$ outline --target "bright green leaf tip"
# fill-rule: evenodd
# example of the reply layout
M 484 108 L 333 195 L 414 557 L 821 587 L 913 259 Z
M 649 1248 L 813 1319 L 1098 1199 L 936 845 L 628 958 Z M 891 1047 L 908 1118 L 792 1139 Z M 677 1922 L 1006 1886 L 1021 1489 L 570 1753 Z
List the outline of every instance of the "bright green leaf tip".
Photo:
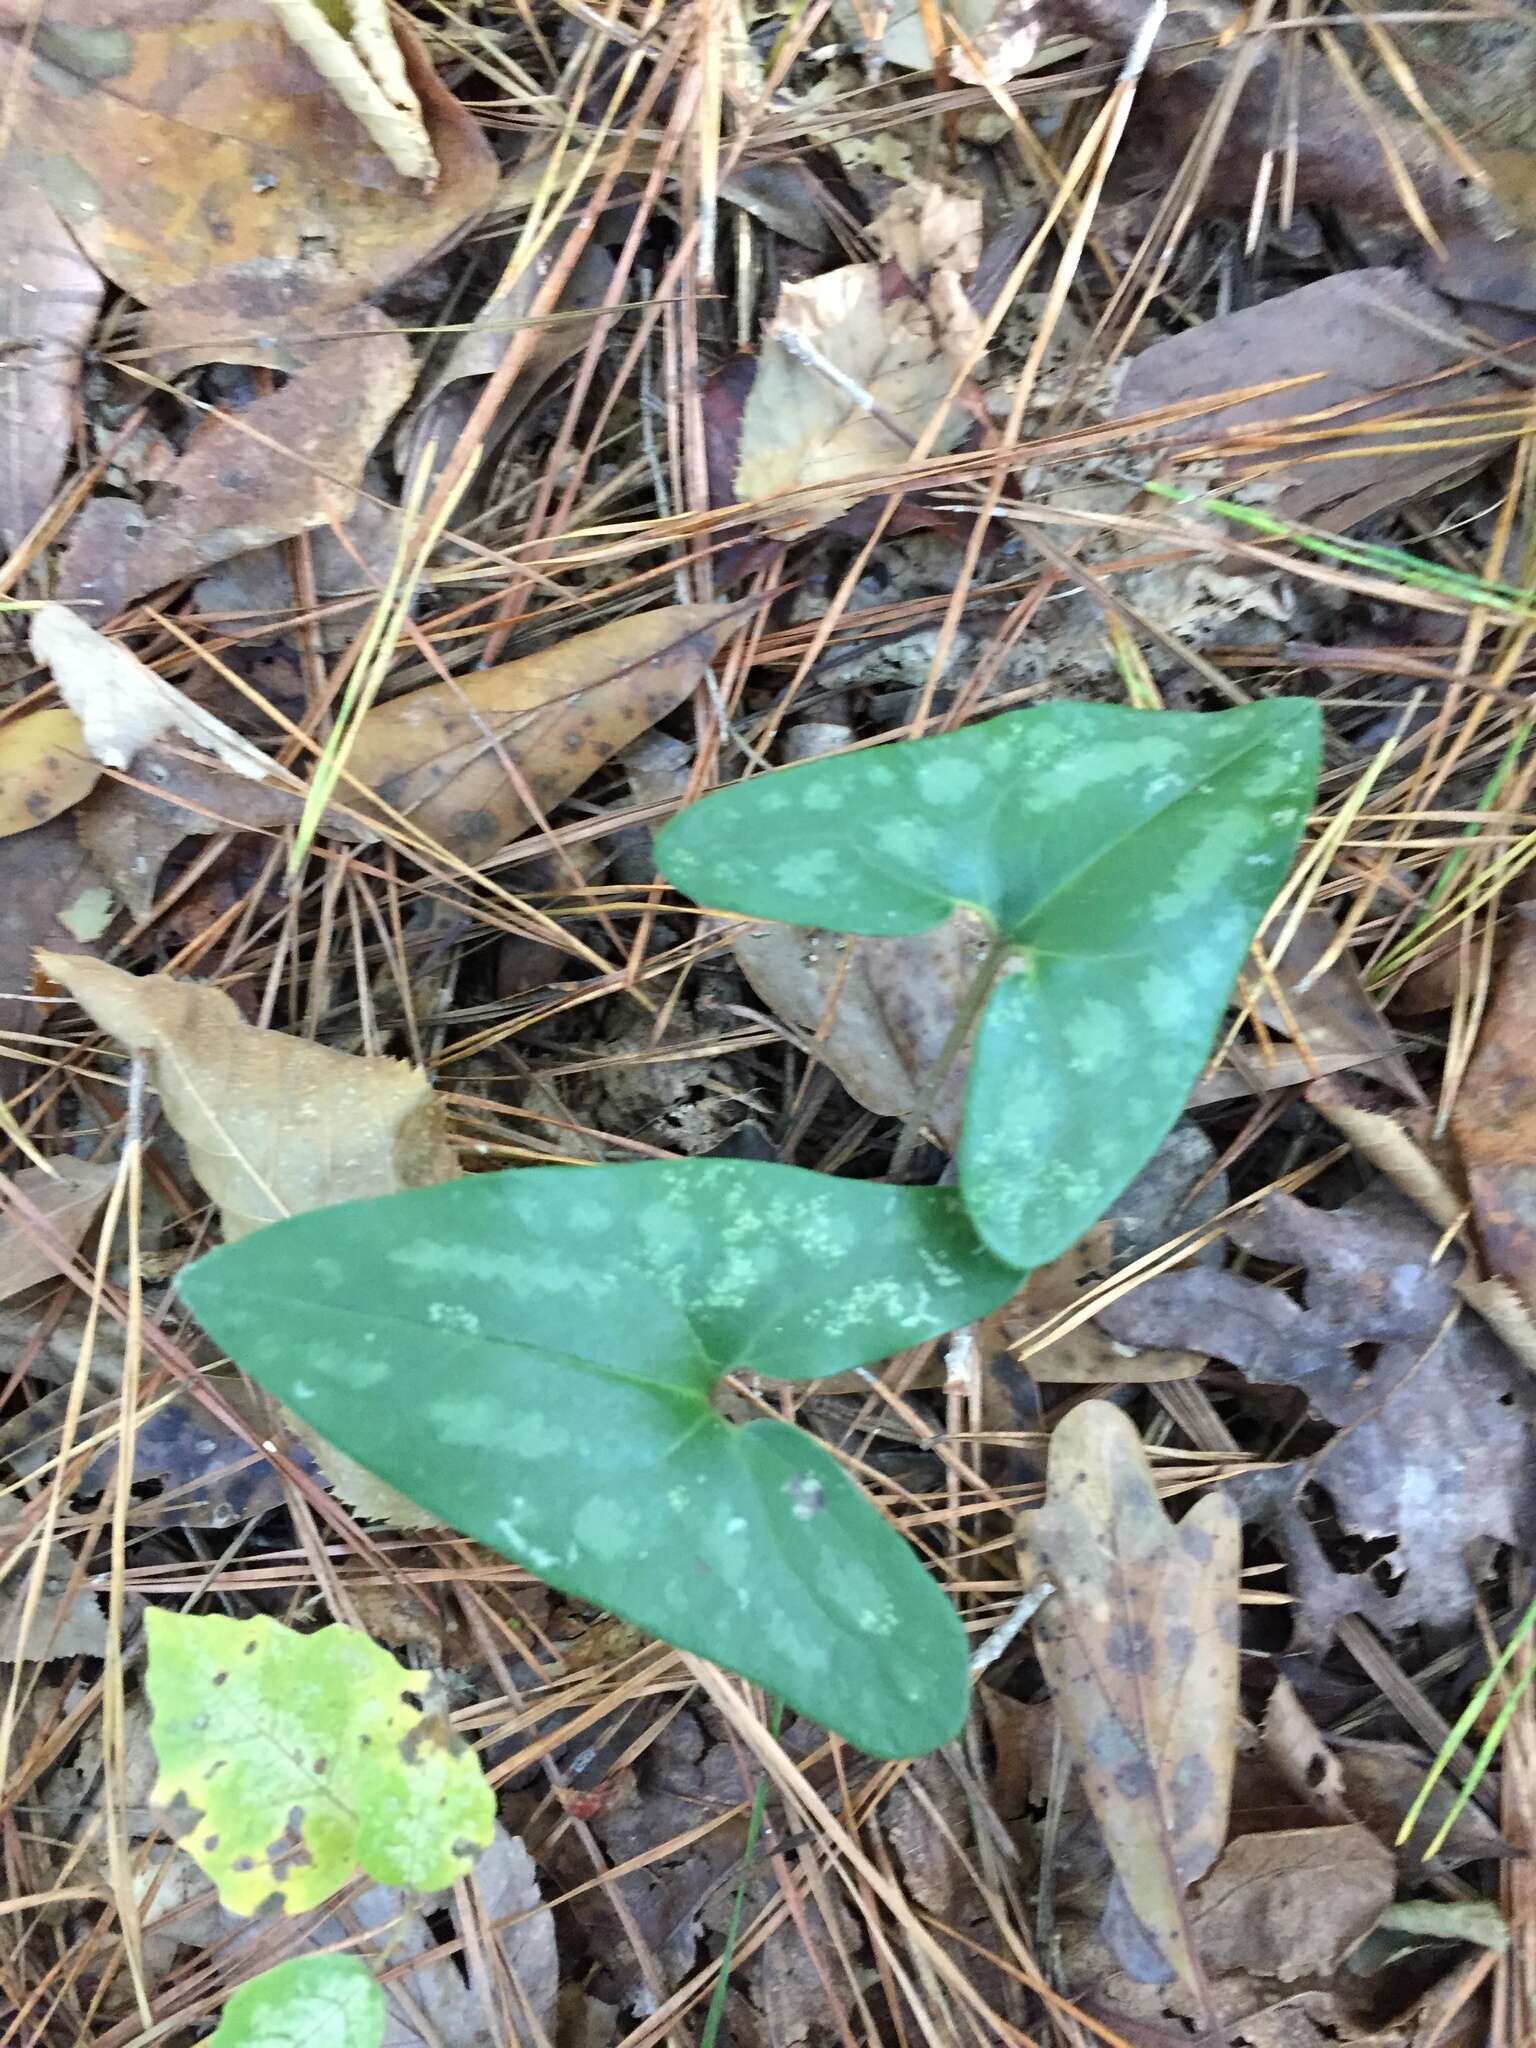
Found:
M 383 1992 L 359 1958 L 343 1955 L 302 1956 L 278 1965 L 239 1987 L 231 1996 L 207 2048 L 380 2048 L 387 2026 L 387 2007 Z
M 660 872 L 700 902 L 750 917 L 825 927 L 874 938 L 916 934 L 963 907 L 979 914 L 1014 949 L 976 1031 L 959 1156 L 960 1189 L 977 1230 L 996 1255 L 1024 1270 L 1049 1261 L 1077 1239 L 1136 1175 L 1178 1116 L 1209 1054 L 1242 960 L 1293 860 L 1317 784 L 1321 741 L 1319 708 L 1306 700 L 1279 700 L 1214 714 L 1152 713 L 1111 706 L 1056 704 L 1003 715 L 952 734 L 807 763 L 714 792 L 679 815 L 657 837 Z
M 710 1402 L 725 1372 L 807 1380 L 873 1362 L 986 1314 L 1016 1291 L 1020 1277 L 981 1246 L 953 1191 L 855 1182 L 757 1162 L 697 1160 L 591 1168 L 534 1167 L 296 1216 L 213 1253 L 182 1276 L 185 1299 L 236 1362 L 329 1440 L 446 1521 L 565 1590 L 753 1679 L 808 1716 L 878 1756 L 920 1754 L 959 1732 L 969 1697 L 965 1635 L 940 1587 L 828 1451 L 807 1434 L 767 1418 L 734 1427 Z

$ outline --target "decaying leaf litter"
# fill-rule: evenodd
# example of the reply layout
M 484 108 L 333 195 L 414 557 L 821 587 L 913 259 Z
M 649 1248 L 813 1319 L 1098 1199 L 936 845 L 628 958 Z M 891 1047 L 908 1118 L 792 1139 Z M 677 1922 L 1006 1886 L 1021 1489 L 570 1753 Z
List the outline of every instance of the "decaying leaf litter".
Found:
M 0 759 L 6 1177 L 0 1184 L 7 1922 L 0 2042 L 191 2040 L 269 1963 L 347 1944 L 385 1975 L 390 2041 L 697 2042 L 723 1972 L 722 2038 L 748 2044 L 1218 2038 L 1238 2044 L 1521 2040 L 1536 1989 L 1530 1695 L 1516 1701 L 1491 1771 L 1426 1862 L 1499 1694 L 1402 1847 L 1395 1839 L 1449 1730 L 1531 1599 L 1530 743 L 1533 30 L 1520 16 L 1124 7 L 1118 0 L 406 9 L 381 72 L 310 3 L 5 0 L 0 512 L 11 611 Z M 855 1466 L 945 1585 L 979 1649 L 1043 1576 L 1056 1591 L 980 1675 L 966 1743 L 908 1766 L 877 1765 L 803 1724 L 745 1727 L 677 1656 L 365 1487 L 217 1360 L 176 1302 L 174 1276 L 214 1236 L 349 1195 L 507 1165 L 723 1154 L 880 1179 L 916 1115 L 915 1179 L 944 1173 L 964 1069 L 929 1087 L 970 972 L 965 930 L 861 941 L 704 917 L 656 885 L 653 832 L 714 783 L 1047 699 L 1201 710 L 1284 693 L 1324 703 L 1329 745 L 1319 814 L 1183 1120 L 1105 1220 L 985 1322 L 860 1379 L 783 1390 L 782 1406 Z M 417 1672 L 492 1775 L 497 1843 L 450 1900 L 354 1886 L 295 1919 L 232 1919 L 167 1831 L 147 1739 L 145 1606 L 363 1629 Z M 118 1185 L 130 1103 L 146 1148 L 137 1193 Z M 769 1830 L 748 1857 L 748 1810 L 766 1772 Z

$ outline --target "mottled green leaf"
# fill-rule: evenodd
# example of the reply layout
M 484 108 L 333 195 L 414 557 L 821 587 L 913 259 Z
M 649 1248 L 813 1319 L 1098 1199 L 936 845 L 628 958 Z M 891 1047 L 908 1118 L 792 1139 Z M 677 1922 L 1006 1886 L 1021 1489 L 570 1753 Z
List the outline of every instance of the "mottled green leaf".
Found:
M 571 1593 L 760 1682 L 796 1708 L 877 1755 L 918 1754 L 957 1733 L 968 1699 L 964 1634 L 942 1591 L 826 1449 L 780 1421 L 727 1422 L 709 1398 L 725 1372 L 807 1380 L 867 1363 L 987 1313 L 1015 1291 L 1018 1277 L 981 1246 L 954 1192 L 850 1182 L 770 1164 L 696 1160 L 583 1169 L 555 1167 L 494 1174 L 292 1218 L 209 1255 L 182 1278 L 188 1303 L 241 1366 L 335 1444 L 445 1520 Z
M 409 1699 L 428 1683 L 428 1674 L 408 1670 L 361 1632 L 336 1625 L 302 1635 L 263 1615 L 247 1622 L 220 1616 L 195 1617 L 151 1607 L 146 1616 L 151 1735 L 160 1771 L 154 1795 L 184 1827 L 179 1838 L 234 1913 L 253 1914 L 273 1899 L 290 1915 L 319 1905 L 361 1870 L 380 1883 L 429 1893 L 463 1876 L 493 1835 L 496 1802 L 474 1756 L 454 1737 L 441 1716 L 425 1714 Z
M 332 1955 L 303 1956 L 277 1965 L 234 1991 L 206 2048 L 379 2048 L 385 2034 L 387 2015 L 385 1996 L 364 1964 L 354 1956 Z
M 668 879 L 700 901 L 735 913 L 874 936 L 910 935 L 966 910 L 1005 942 L 1006 960 L 976 1035 L 959 1158 L 960 1188 L 979 1231 L 996 1254 L 1024 1268 L 1043 1264 L 1074 1242 L 1132 1179 L 1177 1117 L 1208 1056 L 1242 959 L 1292 860 L 1317 780 L 1320 724 L 1315 704 L 1288 699 L 1216 714 L 1145 713 L 1118 707 L 1060 703 L 1004 715 L 959 733 L 806 763 L 713 793 L 675 818 L 657 838 L 657 861 Z

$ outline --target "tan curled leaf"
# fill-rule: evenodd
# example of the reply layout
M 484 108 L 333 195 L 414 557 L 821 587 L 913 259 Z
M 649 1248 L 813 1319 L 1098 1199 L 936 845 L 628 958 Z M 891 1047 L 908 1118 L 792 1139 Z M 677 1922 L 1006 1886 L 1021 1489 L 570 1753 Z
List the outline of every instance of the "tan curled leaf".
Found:
M 804 532 L 846 513 L 865 492 L 837 487 L 902 468 L 944 404 L 969 335 L 949 304 L 940 312 L 916 295 L 885 296 L 879 264 L 854 264 L 784 288 L 761 351 L 755 379 L 743 411 L 735 487 L 738 500 L 754 500 L 797 489 L 825 488 L 813 505 L 784 515 L 775 525 L 786 534 Z M 950 405 L 930 446 L 938 454 L 954 446 L 966 429 L 967 416 L 958 405 Z
M 303 1210 L 435 1183 L 458 1173 L 443 1110 L 421 1071 L 397 1059 L 351 1054 L 245 1023 L 232 1000 L 219 989 L 162 975 L 138 977 L 88 957 L 39 951 L 37 964 L 75 999 L 98 1026 L 130 1049 L 145 1053 L 167 1117 L 185 1144 L 192 1172 L 218 1207 L 226 1240 Z M 434 1519 L 294 1422 L 342 1496 L 359 1510 L 404 1527 L 422 1526 Z
M 385 0 L 347 0 L 348 33 L 344 35 L 313 0 L 267 0 L 282 25 L 400 175 L 430 185 L 436 182 L 440 169 L 423 121 L 420 102 L 412 89 L 389 23 Z
M 0 839 L 33 829 L 78 804 L 93 788 L 101 772 L 99 761 L 92 759 L 84 744 L 80 723 L 72 711 L 55 707 L 35 710 L 0 727 Z
M 409 694 L 371 710 L 361 722 L 347 764 L 348 776 L 374 790 L 433 839 L 469 860 L 483 859 L 529 829 L 534 820 L 506 763 L 510 760 L 541 811 L 546 811 L 692 694 L 738 610 L 723 604 L 673 606 L 578 633 L 533 655 Z
M 186 1144 L 193 1173 L 219 1209 L 228 1241 L 283 1217 L 344 1201 L 435 1183 L 457 1172 L 440 1105 L 421 1071 L 400 1060 L 351 1054 L 245 1023 L 230 996 L 212 987 L 159 974 L 140 977 L 83 956 L 39 953 L 39 966 L 72 995 L 100 1029 L 151 1059 L 151 1077 L 170 1121 Z
M 35 613 L 31 633 L 32 654 L 50 669 L 56 686 L 79 725 L 87 751 L 99 762 L 125 770 L 141 748 L 171 732 L 211 752 L 233 773 L 255 781 L 277 773 L 273 763 L 234 730 L 159 677 L 126 648 L 107 638 L 63 604 L 45 604 Z
M 113 1182 L 115 1169 L 110 1165 L 64 1159 L 49 1173 L 37 1167 L 25 1167 L 10 1177 L 10 1183 L 47 1222 L 56 1238 L 71 1252 L 80 1246 L 102 1205 Z M 57 1277 L 58 1265 L 18 1215 L 7 1215 L 0 1222 L 0 1301 L 39 1282 Z
M 869 226 L 869 237 L 880 254 L 897 262 L 907 277 L 916 279 L 940 268 L 966 274 L 977 268 L 982 252 L 983 218 L 979 193 L 958 190 L 921 178 L 898 192 Z
M 1107 1402 L 1085 1402 L 1064 1418 L 1051 1439 L 1046 1505 L 1020 1520 L 1021 1562 L 1026 1585 L 1044 1577 L 1056 1590 L 1034 1622 L 1037 1653 L 1118 1878 L 1104 1909 L 1104 1934 L 1123 1962 L 1141 1976 L 1174 1975 L 1195 1989 L 1201 1982 L 1183 1893 L 1214 1863 L 1226 1836 L 1237 1726 L 1239 1518 L 1227 1498 L 1210 1493 L 1175 1527 L 1163 1511 L 1141 1441 L 1129 1419 Z

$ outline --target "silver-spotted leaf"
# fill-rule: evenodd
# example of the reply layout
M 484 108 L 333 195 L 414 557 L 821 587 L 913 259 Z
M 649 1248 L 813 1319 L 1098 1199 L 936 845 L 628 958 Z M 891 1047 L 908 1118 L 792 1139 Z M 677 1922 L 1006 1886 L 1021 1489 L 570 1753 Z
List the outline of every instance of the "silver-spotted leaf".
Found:
M 252 1914 L 274 1899 L 291 1915 L 321 1904 L 361 1870 L 379 1883 L 425 1892 L 444 1888 L 466 1873 L 495 1830 L 495 1799 L 475 1757 L 437 1716 L 412 1703 L 429 1674 L 407 1670 L 365 1634 L 336 1624 L 302 1635 L 263 1615 L 246 1621 L 150 1608 L 146 1617 L 151 1736 L 160 1771 L 153 1796 L 187 1826 L 179 1838 L 233 1913 Z
M 976 1032 L 959 1157 L 960 1189 L 979 1232 L 997 1255 L 1024 1268 L 1046 1263 L 1078 1238 L 1132 1179 L 1176 1119 L 1208 1056 L 1241 961 L 1295 855 L 1320 765 L 1318 707 L 1288 699 L 1215 714 L 1150 714 L 1114 706 L 1054 704 L 1001 716 L 958 733 L 815 761 L 713 793 L 675 818 L 656 840 L 661 872 L 699 901 L 744 915 L 881 937 L 919 932 L 965 908 L 1006 942 L 1007 960 Z
M 455 1527 L 528 1566 L 548 1582 L 761 1683 L 797 1709 L 877 1755 L 919 1754 L 956 1734 L 967 1705 L 966 1639 L 949 1603 L 913 1553 L 827 1451 L 798 1429 L 765 1419 L 734 1427 L 710 1403 L 722 1373 L 809 1380 L 864 1364 L 981 1316 L 1014 1292 L 1018 1278 L 981 1245 L 953 1191 L 850 1182 L 766 1163 L 696 1160 L 583 1169 L 555 1167 L 492 1174 L 293 1218 L 213 1253 L 182 1276 L 187 1302 L 237 1363 L 329 1440 Z
M 381 2048 L 389 2015 L 384 1994 L 366 1967 L 356 1956 L 330 1954 L 295 1957 L 242 1984 L 231 1996 L 207 2048 Z

